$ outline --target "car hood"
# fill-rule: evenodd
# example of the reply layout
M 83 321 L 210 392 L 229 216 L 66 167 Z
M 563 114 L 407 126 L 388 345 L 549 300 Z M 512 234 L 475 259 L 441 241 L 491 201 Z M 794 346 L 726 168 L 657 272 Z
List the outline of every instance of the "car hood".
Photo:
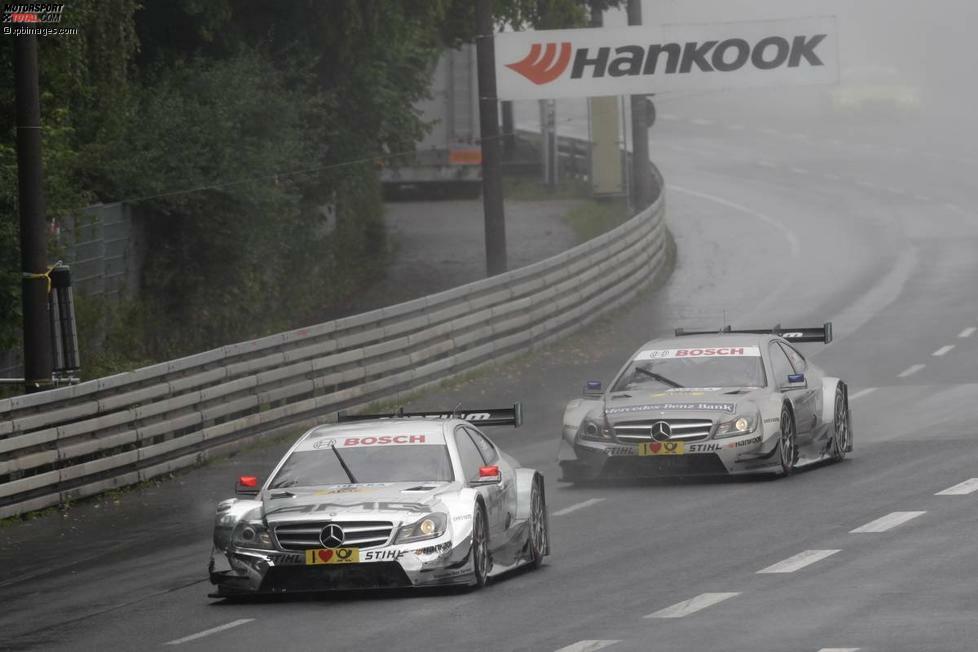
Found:
M 441 496 L 459 491 L 461 485 L 457 483 L 439 482 L 402 482 L 398 483 L 363 483 L 269 490 L 262 493 L 262 505 L 263 517 L 269 524 L 331 518 L 371 519 L 381 517 L 402 521 L 411 519 L 432 511 L 441 511 Z
M 682 388 L 658 392 L 636 391 L 613 393 L 606 396 L 603 405 L 604 417 L 612 424 L 623 421 L 652 417 L 707 417 L 713 420 L 722 420 L 744 411 L 756 410 L 755 402 L 764 392 L 764 388 Z

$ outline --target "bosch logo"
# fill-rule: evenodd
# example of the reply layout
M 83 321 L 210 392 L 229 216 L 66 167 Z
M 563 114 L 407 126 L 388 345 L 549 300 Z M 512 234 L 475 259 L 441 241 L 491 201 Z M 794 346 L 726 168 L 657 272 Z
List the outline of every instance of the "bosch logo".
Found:
M 341 546 L 344 542 L 345 534 L 341 526 L 334 523 L 330 523 L 323 528 L 320 534 L 320 541 L 325 548 L 336 548 Z
M 548 43 L 544 45 L 539 43 L 533 44 L 528 55 L 520 61 L 507 65 L 507 67 L 521 74 L 535 84 L 540 85 L 554 81 L 565 71 L 570 62 L 572 49 L 570 41 L 560 43 Z
M 670 440 L 672 432 L 671 427 L 667 421 L 658 421 L 652 424 L 650 433 L 653 440 L 663 442 Z

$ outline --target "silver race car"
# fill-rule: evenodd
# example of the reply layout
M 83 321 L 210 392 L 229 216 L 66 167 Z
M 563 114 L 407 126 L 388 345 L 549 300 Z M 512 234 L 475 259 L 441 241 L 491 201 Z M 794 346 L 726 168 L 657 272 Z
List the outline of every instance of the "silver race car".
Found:
M 340 423 L 315 427 L 300 437 L 261 485 L 254 475 L 239 478 L 236 497 L 218 504 L 209 579 L 218 587 L 214 597 L 339 589 L 405 587 L 460 584 L 480 587 L 492 576 L 523 565 L 538 566 L 549 552 L 548 516 L 541 473 L 522 467 L 503 452 L 475 426 L 521 425 L 520 404 L 512 408 L 476 411 L 461 415 L 450 412 L 411 414 L 340 416 Z
M 840 379 L 824 375 L 795 348 L 795 342 L 831 342 L 831 322 L 819 328 L 750 330 L 746 331 L 696 332 L 676 331 L 676 337 L 648 342 L 632 355 L 605 392 L 598 381 L 587 381 L 584 398 L 572 400 L 566 407 L 558 456 L 565 482 L 617 476 L 662 476 L 756 474 L 789 475 L 796 467 L 829 459 L 841 461 L 853 446 L 847 387 Z

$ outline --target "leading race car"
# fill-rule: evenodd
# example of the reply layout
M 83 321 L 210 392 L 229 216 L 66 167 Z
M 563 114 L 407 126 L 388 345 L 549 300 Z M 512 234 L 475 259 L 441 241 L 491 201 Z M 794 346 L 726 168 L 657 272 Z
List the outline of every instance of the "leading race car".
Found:
M 558 457 L 565 481 L 580 481 L 612 476 L 666 476 L 748 474 L 788 475 L 797 467 L 829 459 L 841 461 L 853 446 L 847 387 L 840 379 L 824 375 L 795 348 L 795 342 L 831 342 L 831 322 L 822 327 L 736 331 L 728 327 L 720 332 L 689 332 L 677 329 L 675 338 L 650 341 L 633 354 L 605 392 L 598 381 L 588 381 L 584 398 L 572 400 L 566 407 Z
M 542 474 L 519 464 L 496 447 L 476 426 L 521 425 L 521 410 L 518 403 L 513 408 L 474 411 L 462 416 L 451 412 L 340 417 L 340 424 L 315 427 L 299 438 L 260 488 L 256 476 L 240 477 L 236 497 L 218 504 L 209 579 L 218 587 L 214 597 L 338 589 L 404 587 L 460 584 L 481 587 L 490 577 L 522 565 L 539 566 L 550 551 L 548 518 Z

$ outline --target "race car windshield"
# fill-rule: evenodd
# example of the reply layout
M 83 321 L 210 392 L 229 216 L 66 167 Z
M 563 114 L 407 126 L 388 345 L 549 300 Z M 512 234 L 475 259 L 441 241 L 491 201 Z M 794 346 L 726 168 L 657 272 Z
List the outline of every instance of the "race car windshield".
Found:
M 352 482 L 340 459 L 344 462 L 357 483 L 453 481 L 454 477 L 447 447 L 443 445 L 397 445 L 399 446 L 345 447 L 340 449 L 341 458 L 328 446 L 318 450 L 298 450 L 293 452 L 282 466 L 269 487 L 275 489 L 279 488 L 341 484 Z
M 765 385 L 765 376 L 760 356 L 742 356 L 738 357 L 671 358 L 651 360 L 633 360 L 612 386 L 612 392 L 640 389 L 671 389 L 687 387 L 760 387 Z

